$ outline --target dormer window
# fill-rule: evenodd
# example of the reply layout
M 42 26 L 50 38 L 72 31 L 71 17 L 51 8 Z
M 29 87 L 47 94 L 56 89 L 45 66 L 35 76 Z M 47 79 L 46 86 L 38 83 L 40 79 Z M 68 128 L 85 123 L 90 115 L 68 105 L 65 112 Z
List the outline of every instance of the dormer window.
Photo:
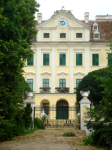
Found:
M 96 39 L 100 39 L 100 32 L 99 31 L 95 31 L 94 34 L 93 38 Z
M 99 33 L 95 33 L 94 36 L 94 38 L 98 38 L 99 40 Z
M 93 25 L 93 30 L 98 30 L 98 25 L 99 24 L 95 23 Z

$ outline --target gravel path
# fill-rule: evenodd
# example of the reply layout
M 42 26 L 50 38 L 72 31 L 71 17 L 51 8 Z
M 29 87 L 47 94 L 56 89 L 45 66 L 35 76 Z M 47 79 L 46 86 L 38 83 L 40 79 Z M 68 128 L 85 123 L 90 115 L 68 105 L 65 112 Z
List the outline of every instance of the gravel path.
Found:
M 85 132 L 80 130 L 70 129 L 47 129 L 45 130 L 39 130 L 34 132 L 34 133 L 23 136 L 16 137 L 11 141 L 1 142 L 0 145 L 0 150 L 100 150 L 94 147 L 87 146 L 83 146 L 82 140 L 85 136 Z M 71 131 L 75 133 L 76 136 L 74 137 L 64 137 L 62 136 L 64 132 L 68 132 L 66 131 Z M 108 150 L 106 149 L 99 149 L 102 150 Z

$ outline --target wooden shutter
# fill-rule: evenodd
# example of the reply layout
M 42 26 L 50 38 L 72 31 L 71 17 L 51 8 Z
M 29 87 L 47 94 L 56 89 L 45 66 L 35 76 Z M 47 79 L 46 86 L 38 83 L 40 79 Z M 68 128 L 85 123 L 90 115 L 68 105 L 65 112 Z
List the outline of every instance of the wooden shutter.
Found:
M 49 54 L 43 54 L 43 65 L 49 65 Z
M 82 54 L 76 54 L 76 65 L 82 65 Z

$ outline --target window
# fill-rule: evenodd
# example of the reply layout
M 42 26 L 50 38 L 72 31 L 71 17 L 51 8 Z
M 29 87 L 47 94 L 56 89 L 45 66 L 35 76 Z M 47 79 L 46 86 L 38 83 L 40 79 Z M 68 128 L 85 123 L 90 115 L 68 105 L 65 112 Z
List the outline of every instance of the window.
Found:
M 44 113 L 47 115 L 49 115 L 49 103 L 43 103 L 43 105 L 42 109 L 44 109 Z
M 60 38 L 66 38 L 66 33 L 60 33 Z
M 78 87 L 78 84 L 81 83 L 79 82 L 83 80 L 81 79 L 76 79 L 76 87 Z
M 59 87 L 63 87 L 61 88 L 66 87 L 66 79 L 59 79 Z
M 50 38 L 50 34 L 48 33 L 44 33 L 44 38 Z
M 33 54 L 30 60 L 29 58 L 27 61 L 27 66 L 33 66 Z
M 27 79 L 28 86 L 30 87 L 33 92 L 33 79 Z
M 82 54 L 76 54 L 76 64 L 77 66 L 81 66 L 82 64 Z
M 112 67 L 112 54 L 110 53 L 108 53 L 108 65 L 110 66 L 111 65 Z
M 97 33 L 95 33 L 94 36 L 94 38 L 99 38 L 99 34 Z
M 49 79 L 43 79 L 43 87 L 49 87 Z
M 94 25 L 94 29 L 97 29 L 97 25 Z
M 59 57 L 59 63 L 61 66 L 64 65 L 62 66 L 66 65 L 66 54 L 60 54 Z
M 99 66 L 99 54 L 92 54 L 92 66 Z
M 48 66 L 49 64 L 49 54 L 43 54 L 43 65 Z
M 82 38 L 82 33 L 76 33 L 76 38 Z

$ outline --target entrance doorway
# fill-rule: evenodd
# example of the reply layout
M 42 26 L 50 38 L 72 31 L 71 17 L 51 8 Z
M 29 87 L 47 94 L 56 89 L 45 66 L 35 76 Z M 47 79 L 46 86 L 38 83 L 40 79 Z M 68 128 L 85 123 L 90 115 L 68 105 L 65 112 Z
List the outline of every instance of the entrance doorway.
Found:
M 56 119 L 68 119 L 68 110 L 69 112 L 68 108 L 68 104 L 65 100 L 61 100 L 57 102 L 56 107 Z

